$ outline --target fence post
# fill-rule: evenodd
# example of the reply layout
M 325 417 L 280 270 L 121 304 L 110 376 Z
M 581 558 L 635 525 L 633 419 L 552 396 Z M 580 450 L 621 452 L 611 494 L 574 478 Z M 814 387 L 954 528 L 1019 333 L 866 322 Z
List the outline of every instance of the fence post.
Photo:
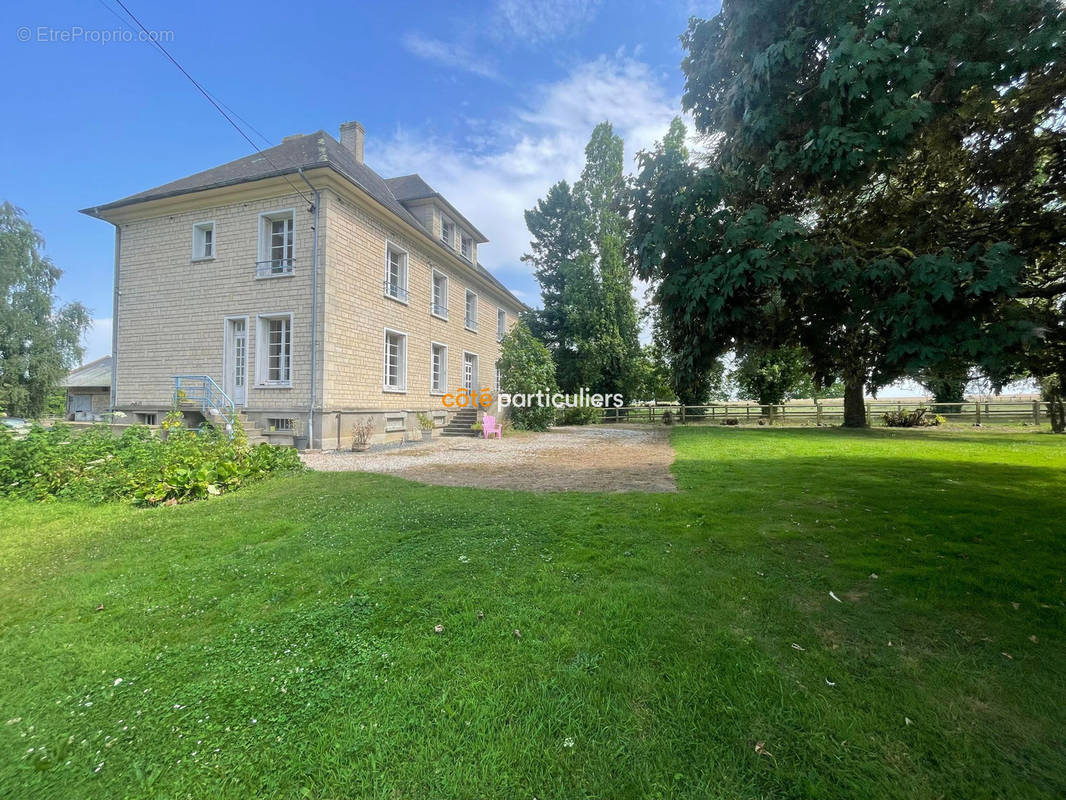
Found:
M 745 413 L 746 420 L 750 421 L 750 405 L 746 405 L 745 407 L 746 415 Z
M 1040 405 L 1039 401 L 1034 400 L 1032 404 L 1032 408 L 1033 420 L 1034 425 L 1039 425 L 1040 409 Z
M 817 399 L 814 399 L 814 403 L 816 411 L 816 423 L 819 427 L 822 425 L 822 408 L 820 404 Z
M 978 400 L 975 404 L 975 411 L 976 417 L 975 424 L 980 425 L 981 423 L 981 405 Z
M 680 406 L 680 418 L 681 424 L 685 424 L 685 407 L 682 403 Z

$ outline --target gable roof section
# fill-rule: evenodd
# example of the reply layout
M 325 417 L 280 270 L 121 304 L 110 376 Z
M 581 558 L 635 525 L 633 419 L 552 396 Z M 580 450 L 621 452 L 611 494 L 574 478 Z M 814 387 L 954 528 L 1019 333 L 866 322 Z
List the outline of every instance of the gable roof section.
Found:
M 82 387 L 110 387 L 112 380 L 112 355 L 107 355 L 72 370 L 65 379 L 60 382 L 60 386 L 69 388 Z
M 280 145 L 104 205 L 83 209 L 81 213 L 104 219 L 107 211 L 144 202 L 280 176 L 320 167 L 330 167 L 405 222 L 425 234 L 429 241 L 447 252 L 447 247 L 410 212 L 389 185 L 394 182 L 405 198 L 413 201 L 417 192 L 428 190 L 429 194 L 422 196 L 438 198 L 484 242 L 486 238 L 456 210 L 416 174 L 387 181 L 364 163 L 358 162 L 350 152 L 328 133 L 321 130 L 312 134 L 287 137 Z M 503 292 L 522 308 L 527 307 L 481 264 L 472 264 L 476 272 Z

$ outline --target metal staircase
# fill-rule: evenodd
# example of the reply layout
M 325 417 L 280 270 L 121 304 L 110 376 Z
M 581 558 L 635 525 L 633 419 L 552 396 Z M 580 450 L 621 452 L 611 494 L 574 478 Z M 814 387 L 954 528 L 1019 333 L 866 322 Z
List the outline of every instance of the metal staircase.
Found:
M 209 375 L 180 375 L 174 377 L 174 400 L 176 407 L 180 408 L 189 405 L 198 406 L 205 420 L 224 428 L 228 435 L 233 436 L 233 421 L 237 413 L 235 403 Z

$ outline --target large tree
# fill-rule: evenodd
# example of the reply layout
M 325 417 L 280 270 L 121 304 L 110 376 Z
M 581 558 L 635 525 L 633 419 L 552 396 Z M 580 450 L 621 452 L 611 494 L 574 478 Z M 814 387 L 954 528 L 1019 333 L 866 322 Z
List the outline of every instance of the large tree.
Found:
M 623 143 L 608 122 L 596 126 L 585 151 L 586 162 L 579 181 L 572 187 L 564 180 L 554 185 L 536 207 L 526 212 L 526 220 L 531 236 L 530 253 L 523 258 L 531 264 L 542 291 L 543 308 L 531 317 L 532 331 L 546 343 L 555 360 L 559 384 L 564 391 L 576 392 L 582 387 L 632 397 L 640 386 L 640 353 L 636 307 L 632 292 L 632 278 L 623 257 L 626 234 L 624 211 Z
M 635 216 L 634 241 L 641 273 L 659 280 L 665 319 L 677 322 L 673 335 L 694 344 L 693 360 L 704 361 L 737 344 L 763 347 L 802 346 L 810 353 L 816 380 L 823 385 L 838 377 L 845 381 L 845 425 L 865 424 L 863 393 L 955 357 L 1006 373 L 1011 356 L 1041 332 L 1022 296 L 1053 291 L 1064 236 L 1060 200 L 1063 145 L 1061 140 L 1063 15 L 1054 0 L 979 4 L 957 0 L 902 0 L 875 4 L 853 0 L 727 0 L 714 20 L 693 20 L 686 35 L 684 106 L 713 145 L 711 163 L 688 176 L 680 193 L 662 169 L 668 152 L 664 145 L 644 157 L 642 178 L 655 202 L 671 204 L 672 217 L 650 212 Z M 1006 164 L 995 163 L 996 149 L 1008 151 Z
M 58 306 L 54 293 L 61 272 L 42 252 L 44 245 L 43 237 L 31 224 L 22 210 L 5 201 L 0 207 L 0 411 L 8 416 L 37 417 L 44 411 L 48 398 L 69 369 L 78 363 L 82 355 L 80 340 L 90 321 L 89 313 L 79 302 Z

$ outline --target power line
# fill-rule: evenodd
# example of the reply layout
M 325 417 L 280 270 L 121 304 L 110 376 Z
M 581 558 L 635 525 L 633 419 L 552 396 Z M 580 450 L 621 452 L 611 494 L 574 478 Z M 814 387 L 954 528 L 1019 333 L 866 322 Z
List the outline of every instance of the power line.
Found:
M 260 148 L 223 108 L 225 104 L 215 99 L 210 92 L 191 75 L 181 64 L 148 30 L 121 0 L 114 0 L 140 29 L 144 34 L 148 43 L 156 47 L 193 85 L 218 112 L 258 154 L 264 155 L 269 164 L 280 172 L 281 168 Z M 306 203 L 313 204 L 304 194 L 288 177 L 283 175 L 286 182 Z M 269 143 L 269 139 L 248 123 L 242 119 L 248 127 L 262 139 Z M 119 20 L 124 22 L 120 16 L 102 0 L 97 0 Z M 236 113 L 231 111 L 234 117 L 241 119 Z

